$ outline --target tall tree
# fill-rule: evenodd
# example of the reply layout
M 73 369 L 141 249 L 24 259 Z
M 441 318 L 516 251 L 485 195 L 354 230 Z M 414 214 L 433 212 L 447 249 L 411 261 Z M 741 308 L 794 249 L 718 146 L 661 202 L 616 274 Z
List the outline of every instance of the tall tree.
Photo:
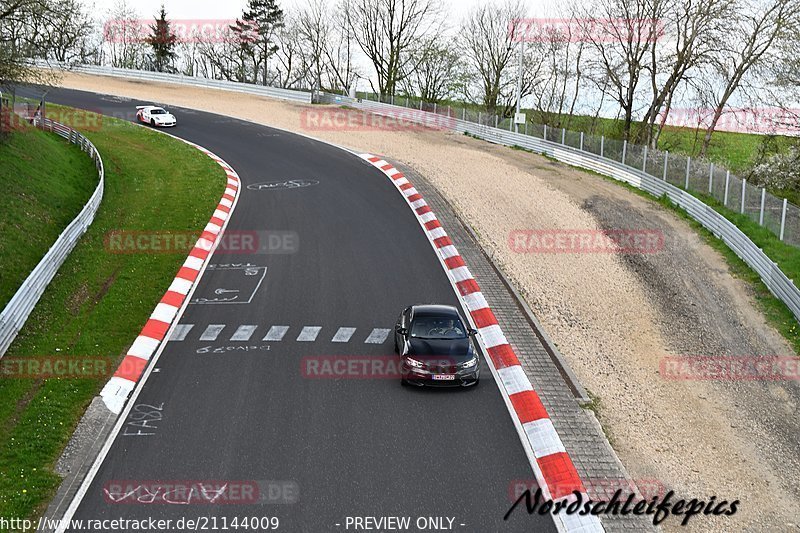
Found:
M 589 6 L 583 19 L 585 26 L 584 33 L 596 53 L 594 78 L 598 86 L 607 88 L 608 93 L 619 105 L 623 121 L 623 131 L 625 139 L 630 139 L 635 107 L 641 95 L 641 82 L 646 75 L 650 60 L 650 51 L 659 37 L 660 27 L 659 21 L 664 14 L 666 7 L 666 0 L 599 0 L 597 6 Z
M 419 41 L 440 32 L 442 28 L 440 4 L 435 0 L 351 0 L 343 3 L 349 26 L 356 41 L 375 69 L 377 76 L 379 93 L 385 97 L 393 96 L 404 77 L 417 67 L 420 56 L 410 53 Z
M 241 18 L 231 28 L 239 40 L 242 53 L 251 59 L 253 66 L 253 83 L 257 83 L 260 78 L 262 84 L 267 86 L 269 78 L 269 71 L 268 64 L 270 57 L 274 55 L 278 49 L 275 40 L 276 31 L 284 25 L 284 14 L 276 0 L 249 0 Z
M 487 2 L 473 9 L 466 18 L 460 31 L 461 47 L 480 91 L 479 97 L 487 111 L 494 113 L 498 108 L 514 91 L 516 82 L 514 64 L 517 54 L 520 36 L 514 33 L 519 30 L 519 22 L 525 17 L 525 8 L 520 0 L 507 0 L 499 6 Z
M 155 19 L 155 23 L 150 27 L 151 33 L 147 39 L 147 43 L 151 46 L 152 50 L 153 67 L 157 72 L 173 71 L 174 69 L 172 65 L 176 57 L 175 47 L 178 40 L 177 36 L 171 31 L 170 23 L 167 17 L 165 6 L 162 4 L 159 14 Z
M 753 2 L 749 0 L 742 0 L 737 5 L 736 11 L 729 18 L 731 30 L 728 41 L 718 43 L 709 74 L 717 78 L 717 84 L 707 84 L 705 98 L 711 105 L 713 110 L 704 135 L 700 155 L 705 155 L 716 127 L 731 98 L 741 87 L 749 73 L 758 67 L 778 39 L 797 24 L 799 5 L 797 0 L 768 0 L 764 2 Z

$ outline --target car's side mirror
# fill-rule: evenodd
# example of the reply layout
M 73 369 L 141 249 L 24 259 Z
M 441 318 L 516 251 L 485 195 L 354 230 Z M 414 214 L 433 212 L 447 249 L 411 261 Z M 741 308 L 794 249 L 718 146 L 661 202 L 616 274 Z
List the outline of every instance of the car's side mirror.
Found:
M 470 336 L 474 336 L 479 332 L 475 329 L 469 328 L 468 333 Z
M 408 334 L 408 329 L 406 328 L 401 327 L 397 328 L 397 330 L 400 335 L 405 336 Z

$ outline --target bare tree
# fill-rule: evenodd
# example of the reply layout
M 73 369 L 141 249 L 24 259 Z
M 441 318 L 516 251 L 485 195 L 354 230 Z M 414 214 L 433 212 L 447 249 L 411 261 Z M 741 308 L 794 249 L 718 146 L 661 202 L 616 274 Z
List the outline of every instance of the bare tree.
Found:
M 144 39 L 142 20 L 135 8 L 127 3 L 127 0 L 117 0 L 110 10 L 104 28 L 104 38 L 105 48 L 108 52 L 112 67 L 137 69 L 142 67 L 145 63 L 146 47 Z
M 593 63 L 594 71 L 593 75 L 599 88 L 605 86 L 608 95 L 616 101 L 620 108 L 623 122 L 623 131 L 625 139 L 630 138 L 635 107 L 640 97 L 640 83 L 645 75 L 651 59 L 649 53 L 659 35 L 660 27 L 658 23 L 666 8 L 665 0 L 599 0 L 596 6 L 589 6 L 582 18 L 584 35 L 595 51 Z
M 478 97 L 487 111 L 494 112 L 513 90 L 515 80 L 511 66 L 516 55 L 517 46 L 514 32 L 509 28 L 518 28 L 517 22 L 525 17 L 525 8 L 520 0 L 508 0 L 500 6 L 488 3 L 475 7 L 465 19 L 460 30 L 461 46 L 479 91 Z
M 402 85 L 407 94 L 418 94 L 424 101 L 437 102 L 454 96 L 464 84 L 464 63 L 461 56 L 461 52 L 453 40 L 439 36 L 434 36 L 419 44 L 411 53 L 418 56 L 413 62 L 417 66 L 411 73 L 404 75 Z
M 440 33 L 442 26 L 440 4 L 435 0 L 349 0 L 343 4 L 349 26 L 356 41 L 371 62 L 377 74 L 378 91 L 381 95 L 390 96 L 394 95 L 399 84 L 405 76 L 416 68 L 419 57 L 411 53 L 415 45 L 422 39 Z
M 700 154 L 705 155 L 716 127 L 732 96 L 740 89 L 748 74 L 762 61 L 777 39 L 797 23 L 798 11 L 798 4 L 796 0 L 769 0 L 765 3 L 741 0 L 728 18 L 731 37 L 728 42 L 718 42 L 708 74 L 716 79 L 717 84 L 705 83 L 704 99 L 714 107 L 705 132 Z
M 733 0 L 667 0 L 661 24 L 664 31 L 656 34 L 654 43 L 650 48 L 650 61 L 646 68 L 649 73 L 651 100 L 642 120 L 646 126 L 643 130 L 644 140 L 649 142 L 653 148 L 657 147 L 660 134 L 668 117 L 675 93 L 691 72 L 708 61 L 729 26 L 729 21 L 726 16 L 731 12 Z M 656 121 L 660 114 L 661 118 L 656 127 Z

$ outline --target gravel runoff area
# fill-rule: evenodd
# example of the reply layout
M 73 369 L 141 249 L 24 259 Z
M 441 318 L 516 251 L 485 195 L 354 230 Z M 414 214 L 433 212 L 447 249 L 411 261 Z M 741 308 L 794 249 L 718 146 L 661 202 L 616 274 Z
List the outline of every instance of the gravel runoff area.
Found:
M 676 491 L 678 497 L 741 500 L 737 515 L 725 518 L 695 517 L 685 529 L 673 518 L 663 523 L 669 531 L 795 531 L 800 529 L 800 383 L 796 381 L 666 380 L 660 370 L 664 357 L 794 355 L 790 346 L 764 321 L 746 284 L 732 277 L 723 258 L 701 240 L 687 224 L 661 206 L 608 181 L 538 156 L 450 133 L 419 129 L 396 131 L 373 129 L 308 128 L 307 112 L 345 112 L 340 108 L 292 104 L 245 94 L 66 73 L 61 83 L 66 87 L 133 98 L 131 105 L 154 102 L 196 108 L 303 133 L 354 149 L 379 154 L 415 169 L 432 183 L 479 236 L 481 243 L 512 279 L 584 385 L 598 400 L 597 414 L 619 456 L 634 480 L 655 480 Z M 510 247 L 509 236 L 514 230 L 611 230 L 626 229 L 660 230 L 666 242 L 662 251 L 649 254 L 574 253 L 517 253 Z

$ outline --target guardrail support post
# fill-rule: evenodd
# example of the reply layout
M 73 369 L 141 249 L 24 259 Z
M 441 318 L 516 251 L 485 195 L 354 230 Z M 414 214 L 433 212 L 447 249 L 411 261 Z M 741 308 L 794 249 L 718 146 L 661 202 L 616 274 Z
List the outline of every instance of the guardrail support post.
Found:
M 479 112 L 478 123 L 478 124 L 482 125 L 482 112 Z
M 495 115 L 495 128 L 497 128 L 499 124 L 499 117 L 496 113 Z
M 713 178 L 714 164 L 710 162 L 709 173 L 709 183 L 708 190 L 709 194 L 711 194 L 713 189 Z
M 742 181 L 741 200 L 741 204 L 740 213 L 744 215 L 745 209 L 745 205 L 746 183 L 746 178 L 743 178 Z
M 391 97 L 391 105 L 394 105 L 394 94 L 392 94 Z
M 465 121 L 466 121 L 466 107 L 464 107 L 462 111 L 462 120 Z
M 759 220 L 759 226 L 763 226 L 764 222 L 764 218 L 765 196 L 766 192 L 765 188 L 762 188 L 761 191 L 760 211 Z
M 419 108 L 420 112 L 421 111 L 423 107 L 423 103 L 422 99 L 420 99 Z
M 438 106 L 437 102 L 434 102 L 434 108 L 433 113 L 436 114 L 437 112 L 437 104 Z
M 726 207 L 727 206 L 728 198 L 729 184 L 730 176 L 730 172 L 729 169 L 726 173 L 725 185 L 724 194 L 724 199 L 723 203 Z
M 648 147 L 646 144 L 644 147 L 643 153 L 642 172 L 646 174 L 646 166 L 648 154 Z
M 625 164 L 627 147 L 627 140 L 624 140 L 623 143 L 623 148 L 621 162 L 623 165 Z
M 690 173 L 691 157 L 689 156 L 688 155 L 687 160 L 685 178 L 685 190 L 689 191 L 689 181 Z
M 781 220 L 780 233 L 779 237 L 782 242 L 784 239 L 785 221 L 787 209 L 787 199 L 785 198 L 784 197 L 783 202 Z
M 604 135 L 601 135 L 600 152 L 600 157 L 604 157 Z
M 407 95 L 406 100 L 405 107 L 408 108 L 409 106 L 409 98 Z
M 546 140 L 547 140 L 547 124 L 544 124 L 543 127 L 543 139 Z
M 582 152 L 583 151 L 584 137 L 584 132 L 580 132 L 580 144 L 579 148 Z
M 561 144 L 564 145 L 565 145 L 565 128 L 562 128 Z
M 668 160 L 669 152 L 665 150 L 665 155 L 663 173 L 663 181 L 667 181 Z

